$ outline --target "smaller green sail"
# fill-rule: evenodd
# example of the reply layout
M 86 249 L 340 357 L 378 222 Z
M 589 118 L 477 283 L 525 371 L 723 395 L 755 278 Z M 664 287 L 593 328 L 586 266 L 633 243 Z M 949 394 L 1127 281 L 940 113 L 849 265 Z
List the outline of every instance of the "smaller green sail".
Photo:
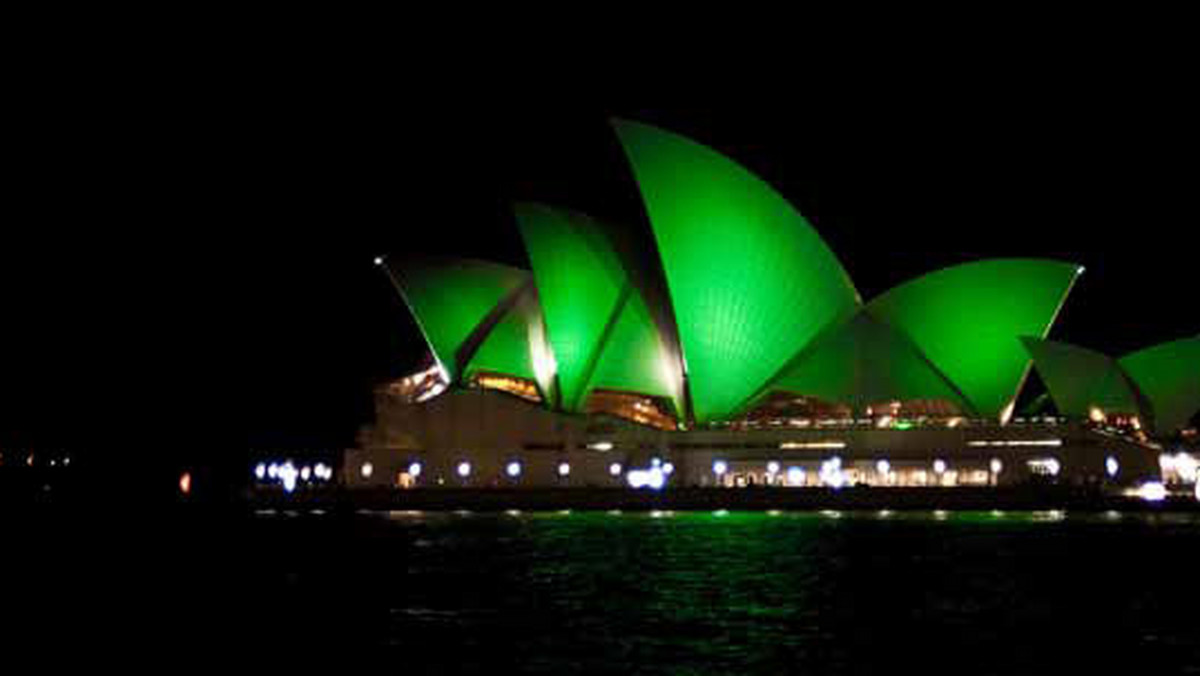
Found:
M 1105 413 L 1141 414 L 1136 388 L 1129 380 L 1115 359 L 1096 351 L 1069 344 L 1026 336 L 1022 338 L 1022 343 L 1033 359 L 1035 367 L 1060 413 L 1081 418 L 1088 417 L 1094 408 Z
M 797 357 L 773 384 L 772 388 L 815 397 L 824 401 L 848 404 L 860 412 L 869 405 L 892 401 L 939 400 L 953 403 L 961 412 L 972 412 L 972 406 L 905 335 L 861 311 L 848 321 L 822 335 Z
M 891 289 L 867 304 L 872 316 L 904 332 L 973 405 L 980 414 L 1003 417 L 1011 408 L 1031 361 L 1020 341 L 1021 336 L 1045 337 L 1082 267 L 1057 261 L 1029 259 L 989 259 L 939 270 Z
M 1152 422 L 1156 432 L 1165 435 L 1187 425 L 1190 418 L 1200 410 L 1200 336 L 1159 344 L 1127 355 L 1119 360 L 1119 364 L 1136 383 L 1140 391 L 1149 400 L 1152 410 Z
M 543 399 L 549 406 L 553 406 L 558 396 L 556 381 L 557 368 L 552 349 L 547 340 L 536 292 L 531 286 L 520 291 L 518 296 L 483 339 L 474 353 L 470 356 L 465 375 L 469 379 L 482 372 L 502 374 L 533 380 L 537 384 Z
M 460 378 L 473 344 L 479 341 L 513 296 L 529 283 L 529 273 L 516 268 L 478 260 L 442 258 L 413 258 L 385 262 L 386 269 L 412 313 L 435 357 L 451 380 L 456 381 Z
M 515 204 L 515 214 L 530 260 L 545 321 L 546 338 L 553 351 L 563 410 L 582 411 L 591 389 L 606 388 L 676 398 L 679 387 L 678 358 L 667 351 L 642 295 L 633 285 L 626 265 L 612 239 L 612 228 L 580 212 L 534 203 Z

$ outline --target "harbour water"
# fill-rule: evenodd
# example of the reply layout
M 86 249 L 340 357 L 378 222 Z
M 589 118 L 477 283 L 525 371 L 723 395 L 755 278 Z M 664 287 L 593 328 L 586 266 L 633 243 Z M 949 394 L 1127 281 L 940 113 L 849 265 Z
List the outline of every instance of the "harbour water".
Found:
M 344 514 L 263 510 L 249 515 L 182 514 L 142 532 L 137 522 L 84 514 L 55 538 L 26 532 L 25 538 L 45 538 L 39 550 L 6 557 L 6 579 L 42 588 L 24 610 L 30 635 L 109 646 L 134 644 L 181 650 L 304 650 L 350 658 L 384 652 L 403 673 L 936 673 L 981 674 L 1100 673 L 1200 673 L 1200 515 L 1167 513 L 967 512 L 363 512 Z

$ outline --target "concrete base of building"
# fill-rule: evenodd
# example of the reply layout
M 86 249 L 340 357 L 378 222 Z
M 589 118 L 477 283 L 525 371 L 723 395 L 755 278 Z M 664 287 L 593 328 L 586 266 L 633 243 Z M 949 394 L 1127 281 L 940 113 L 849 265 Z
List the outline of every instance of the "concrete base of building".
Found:
M 481 389 L 454 389 L 424 403 L 410 403 L 382 393 L 377 401 L 376 422 L 361 435 L 359 447 L 345 452 L 338 480 L 351 489 L 529 489 L 533 490 L 629 488 L 639 483 L 630 474 L 661 467 L 667 494 L 694 487 L 785 487 L 818 492 L 828 485 L 868 485 L 882 489 L 975 488 L 1014 486 L 1045 478 L 1080 488 L 1114 481 L 1127 487 L 1164 480 L 1158 464 L 1161 450 L 1141 441 L 1094 428 L 1088 422 L 1053 418 L 1018 419 L 1007 425 L 988 419 L 917 419 L 889 427 L 874 419 L 788 419 L 669 431 L 609 416 L 561 414 L 501 392 Z M 805 501 L 813 498 L 793 496 L 786 499 Z

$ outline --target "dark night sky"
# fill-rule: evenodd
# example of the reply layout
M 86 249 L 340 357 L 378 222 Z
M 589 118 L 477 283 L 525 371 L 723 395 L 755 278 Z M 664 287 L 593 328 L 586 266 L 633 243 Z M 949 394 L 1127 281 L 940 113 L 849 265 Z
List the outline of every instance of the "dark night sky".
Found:
M 194 70 L 108 78 L 98 71 L 31 87 L 14 137 L 0 268 L 4 349 L 0 351 L 0 447 L 59 447 L 170 463 L 242 463 L 248 448 L 344 448 L 369 416 L 372 385 L 411 370 L 425 350 L 407 313 L 371 260 L 374 255 L 415 251 L 473 256 L 526 265 L 508 205 L 515 199 L 542 199 L 614 219 L 645 224 L 639 197 L 606 118 L 614 114 L 660 124 L 710 145 L 749 167 L 791 199 L 827 239 L 867 299 L 915 275 L 962 261 L 991 256 L 1038 256 L 1077 261 L 1087 267 L 1051 336 L 1114 353 L 1200 332 L 1200 319 L 1186 299 L 1198 295 L 1194 203 L 1197 110 L 1167 75 L 1044 71 L 921 79 L 903 73 L 877 81 L 848 81 L 830 91 L 811 83 L 782 93 L 745 80 L 724 90 L 698 80 L 669 97 L 563 92 L 560 79 L 534 80 L 515 70 L 469 80 L 438 73 L 399 73 L 391 80 L 341 76 L 285 77 L 263 70 L 223 79 Z

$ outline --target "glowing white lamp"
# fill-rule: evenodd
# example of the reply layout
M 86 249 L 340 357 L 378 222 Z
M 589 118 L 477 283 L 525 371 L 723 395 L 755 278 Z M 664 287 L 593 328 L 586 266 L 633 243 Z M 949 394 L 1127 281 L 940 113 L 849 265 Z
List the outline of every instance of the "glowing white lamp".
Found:
M 666 477 L 660 468 L 651 468 L 647 473 L 647 487 L 656 490 L 662 489 L 665 484 Z
M 1159 502 L 1165 500 L 1167 493 L 1166 489 L 1163 483 L 1159 482 L 1147 482 L 1140 487 L 1137 492 L 1139 496 L 1144 500 L 1154 502 Z
M 647 470 L 632 470 L 627 473 L 626 478 L 629 485 L 633 488 L 649 488 L 655 490 L 661 489 L 665 484 L 665 476 L 660 468 L 651 468 Z
M 1175 471 L 1175 457 L 1171 455 L 1163 454 L 1159 456 L 1160 469 L 1165 473 Z
M 1180 479 L 1184 482 L 1192 482 L 1196 481 L 1198 471 L 1200 471 L 1200 465 L 1194 457 L 1189 454 L 1182 452 L 1178 452 L 1175 457 L 1175 469 Z
M 820 481 L 826 485 L 835 489 L 840 489 L 845 483 L 845 477 L 841 469 L 841 458 L 835 457 L 823 462 L 820 471 Z
M 805 474 L 803 468 L 792 466 L 794 467 L 789 467 L 786 473 L 786 479 L 789 486 L 799 486 L 804 484 L 805 480 Z
M 283 464 L 278 470 L 278 475 L 282 481 L 284 490 L 289 493 L 295 491 L 298 474 L 296 469 L 290 461 Z M 367 476 L 370 476 L 368 471 Z

